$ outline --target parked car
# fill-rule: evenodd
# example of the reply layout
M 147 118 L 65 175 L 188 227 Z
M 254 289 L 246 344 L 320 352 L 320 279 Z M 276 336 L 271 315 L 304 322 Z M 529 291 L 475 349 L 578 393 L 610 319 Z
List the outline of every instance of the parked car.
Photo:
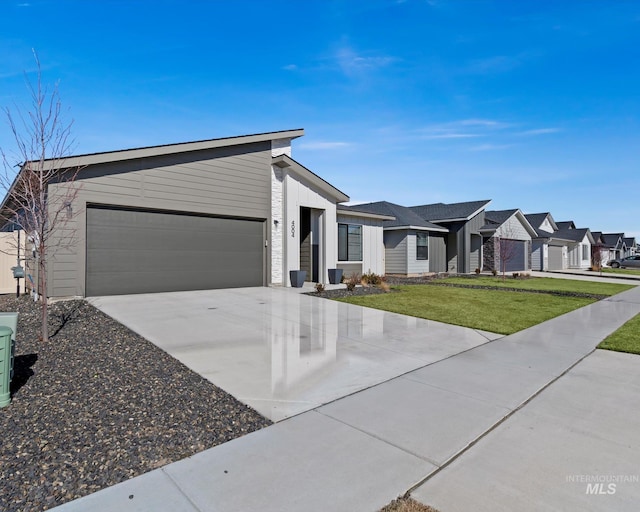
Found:
M 607 264 L 613 268 L 623 268 L 627 267 L 634 268 L 640 268 L 640 255 L 629 256 L 624 258 L 612 260 Z

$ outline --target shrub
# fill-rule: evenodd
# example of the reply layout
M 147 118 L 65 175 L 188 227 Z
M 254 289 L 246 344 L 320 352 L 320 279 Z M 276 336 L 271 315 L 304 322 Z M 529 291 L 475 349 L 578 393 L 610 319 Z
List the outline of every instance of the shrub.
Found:
M 345 281 L 347 288 L 348 291 L 352 291 L 355 289 L 356 285 L 360 283 L 361 281 L 359 274 L 355 273 L 348 278 Z
M 375 286 L 379 285 L 383 282 L 384 278 L 381 276 L 370 271 L 367 273 L 362 275 L 362 277 L 361 281 L 363 285 L 371 285 Z
M 476 268 L 475 270 L 475 274 L 478 275 L 482 272 L 481 271 L 480 268 Z
M 496 277 L 498 275 L 498 271 L 496 269 L 492 269 L 492 271 L 491 271 L 493 276 Z
M 518 272 L 514 272 L 512 275 L 514 279 L 517 279 L 518 278 L 520 274 Z

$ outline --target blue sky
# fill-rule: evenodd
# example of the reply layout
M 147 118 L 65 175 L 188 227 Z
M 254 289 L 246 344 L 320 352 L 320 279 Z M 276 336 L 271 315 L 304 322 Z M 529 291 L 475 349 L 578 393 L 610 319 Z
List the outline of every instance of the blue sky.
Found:
M 0 106 L 26 103 L 25 73 L 33 75 L 32 47 L 39 53 L 45 82 L 58 82 L 62 100 L 72 120 L 76 154 L 305 127 L 306 135 L 294 143 L 293 157 L 352 197 L 353 202 L 387 200 L 405 205 L 492 199 L 491 209 L 519 208 L 528 213 L 550 211 L 557 221 L 573 219 L 579 227 L 640 235 L 640 1 L 566 1 L 328 0 L 140 1 L 0 0 Z M 5 123 L 0 124 L 0 147 L 11 150 L 13 143 Z

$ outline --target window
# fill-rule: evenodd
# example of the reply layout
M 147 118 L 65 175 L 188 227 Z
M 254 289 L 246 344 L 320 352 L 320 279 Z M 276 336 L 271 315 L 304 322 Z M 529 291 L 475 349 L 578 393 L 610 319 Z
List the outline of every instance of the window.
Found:
M 589 260 L 589 247 L 587 244 L 583 244 L 582 247 L 582 260 Z
M 428 233 L 418 232 L 416 235 L 416 260 L 428 260 Z
M 344 224 L 338 224 L 338 261 L 362 261 L 362 226 L 358 225 Z

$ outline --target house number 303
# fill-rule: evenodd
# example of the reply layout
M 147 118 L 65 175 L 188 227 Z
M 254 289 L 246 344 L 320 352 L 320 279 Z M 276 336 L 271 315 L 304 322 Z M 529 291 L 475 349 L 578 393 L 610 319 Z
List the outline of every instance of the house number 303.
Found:
M 295 237 L 295 221 L 292 221 L 291 224 L 291 237 Z

